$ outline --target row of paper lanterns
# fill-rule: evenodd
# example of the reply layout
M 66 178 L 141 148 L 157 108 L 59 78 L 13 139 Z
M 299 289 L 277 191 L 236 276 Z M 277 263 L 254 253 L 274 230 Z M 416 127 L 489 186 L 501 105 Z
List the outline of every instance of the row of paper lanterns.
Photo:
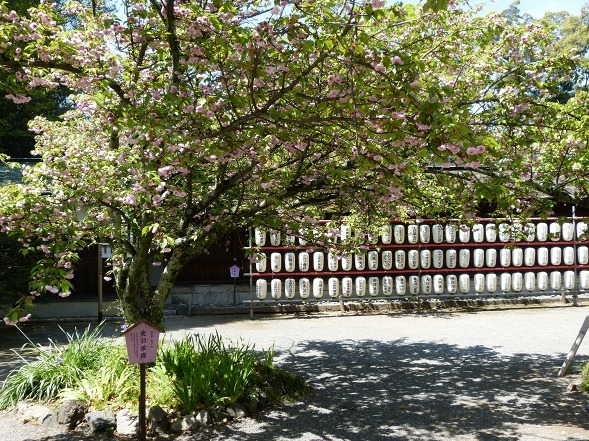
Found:
M 313 299 L 347 297 L 361 297 L 420 295 L 439 294 L 460 295 L 490 293 L 517 293 L 526 292 L 571 290 L 575 289 L 577 276 L 574 271 L 537 272 L 490 274 L 476 274 L 471 278 L 469 274 L 453 275 L 392 276 L 376 277 L 345 277 L 341 279 L 334 277 L 328 279 L 327 284 L 323 278 L 302 278 L 297 281 L 293 278 L 268 280 L 259 278 L 256 282 L 256 297 L 262 301 L 269 296 L 275 300 L 280 298 L 293 299 L 298 295 L 301 299 Z M 589 270 L 579 271 L 579 285 L 581 289 L 589 289 Z
M 583 245 L 577 247 L 576 254 L 573 246 L 562 247 L 554 246 L 549 248 L 545 247 L 504 248 L 499 250 L 493 248 L 483 249 L 478 248 L 473 250 L 467 249 L 402 250 L 377 252 L 373 250 L 365 253 L 349 254 L 340 257 L 330 251 L 325 258 L 325 253 L 318 251 L 310 253 L 306 251 L 302 252 L 271 253 L 268 262 L 265 256 L 256 260 L 256 272 L 261 273 L 268 271 L 279 274 L 283 269 L 287 272 L 294 272 L 298 268 L 299 272 L 315 271 L 320 272 L 326 269 L 330 271 L 339 271 L 341 262 L 341 270 L 348 271 L 378 270 L 382 263 L 382 270 L 423 269 L 433 268 L 438 269 L 445 267 L 452 269 L 457 267 L 462 268 L 468 268 L 471 264 L 476 268 L 501 266 L 506 267 L 535 266 L 537 261 L 537 266 L 558 265 L 575 265 L 575 253 L 578 264 L 585 265 L 589 263 L 589 248 Z
M 471 227 L 451 224 L 447 225 L 433 224 L 388 225 L 382 228 L 379 235 L 366 235 L 368 243 L 377 244 L 380 239 L 381 244 L 426 243 L 454 243 L 458 240 L 463 243 L 468 243 L 472 239 L 475 243 L 490 242 L 508 242 L 513 240 L 520 241 L 523 235 L 526 241 L 537 241 L 558 240 L 571 241 L 575 239 L 575 224 L 570 222 L 561 224 L 554 222 L 550 223 L 542 222 L 536 224 L 530 223 L 524 224 L 496 223 L 476 224 Z M 272 230 L 268 232 L 264 229 L 258 227 L 255 231 L 254 238 L 256 246 L 266 246 L 268 237 L 270 246 L 280 246 L 282 241 L 281 234 L 277 231 Z M 307 242 L 304 237 L 297 237 L 288 234 L 285 238 L 285 245 L 290 246 L 298 245 L 305 246 Z M 344 224 L 340 229 L 340 239 L 343 243 L 352 237 L 352 229 Z M 587 229 L 586 223 L 580 221 L 576 226 L 577 239 L 585 234 Z

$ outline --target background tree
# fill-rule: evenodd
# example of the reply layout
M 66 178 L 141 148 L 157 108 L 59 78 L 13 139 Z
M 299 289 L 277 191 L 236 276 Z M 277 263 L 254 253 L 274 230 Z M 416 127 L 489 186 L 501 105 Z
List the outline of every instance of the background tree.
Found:
M 383 2 L 296 1 L 266 4 L 259 1 L 127 1 L 124 20 L 100 9 L 69 1 L 63 9 L 81 24 L 75 29 L 58 23 L 59 10 L 45 1 L 26 18 L 2 6 L 0 26 L 0 64 L 11 79 L 9 97 L 18 103 L 28 101 L 28 92 L 37 87 L 66 87 L 79 93 L 70 98 L 75 107 L 58 122 L 38 117 L 31 126 L 37 134 L 35 153 L 43 159 L 38 166 L 24 170 L 25 183 L 0 188 L 0 229 L 23 238 L 25 248 L 40 250 L 44 256 L 35 268 L 31 294 L 7 316 L 6 322 L 14 322 L 34 296 L 47 292 L 67 297 L 77 252 L 83 247 L 106 239 L 114 245 L 113 276 L 127 322 L 144 317 L 161 324 L 166 299 L 181 268 L 218 237 L 234 229 L 258 224 L 288 234 L 302 234 L 317 244 L 338 248 L 337 229 L 317 231 L 319 219 L 348 220 L 369 230 L 394 217 L 471 214 L 493 186 L 482 182 L 476 172 L 485 156 L 504 157 L 495 138 L 502 128 L 521 123 L 518 105 L 529 105 L 529 76 L 534 76 L 534 101 L 547 101 L 557 82 L 550 69 L 566 67 L 571 59 L 546 55 L 547 36 L 539 25 L 513 33 L 504 18 L 478 19 L 458 9 L 454 2 L 443 12 L 422 12 Z M 157 286 L 151 286 L 150 269 L 155 264 L 164 267 Z M 497 167 L 489 175 L 503 177 Z M 503 192 L 494 188 L 492 198 Z

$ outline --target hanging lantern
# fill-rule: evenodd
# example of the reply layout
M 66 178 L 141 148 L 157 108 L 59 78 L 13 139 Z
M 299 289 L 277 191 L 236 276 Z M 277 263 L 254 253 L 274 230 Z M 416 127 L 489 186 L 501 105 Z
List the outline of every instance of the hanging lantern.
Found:
M 377 277 L 370 277 L 368 281 L 369 295 L 372 296 L 378 296 L 379 292 L 379 278 Z
M 286 253 L 285 254 L 285 270 L 288 272 L 292 272 L 295 270 L 296 264 L 296 256 L 294 252 L 288 252 Z
M 421 290 L 423 294 L 427 295 L 431 294 L 432 290 L 432 276 L 430 275 L 424 275 L 422 276 L 421 277 Z
M 553 241 L 557 241 L 561 239 L 561 228 L 560 224 L 556 222 L 552 222 L 549 226 L 549 231 L 550 239 Z
M 459 288 L 461 293 L 468 294 L 470 291 L 470 276 L 467 274 L 461 274 L 458 279 Z
M 520 292 L 522 291 L 523 283 L 523 276 L 521 273 L 517 272 L 513 273 L 511 278 L 512 290 L 515 292 Z
M 394 239 L 396 244 L 403 244 L 405 240 L 405 229 L 404 225 L 399 225 L 399 224 L 394 226 Z
M 322 278 L 314 278 L 313 283 L 313 297 L 317 299 L 322 298 L 324 293 L 324 282 Z
M 434 224 L 432 228 L 432 239 L 434 243 L 442 243 L 444 238 L 444 229 L 442 225 L 438 224 Z
M 383 244 L 390 244 L 392 239 L 392 228 L 390 225 L 386 225 L 381 228 L 381 240 Z
M 328 279 L 328 288 L 329 296 L 332 298 L 337 298 L 339 295 L 339 279 L 335 277 L 333 277 Z
M 433 276 L 433 289 L 435 294 L 439 295 L 444 293 L 444 276 L 438 274 Z
M 432 256 L 433 267 L 439 269 L 443 267 L 444 259 L 444 253 L 441 249 L 437 249 L 433 251 Z
M 282 257 L 280 253 L 276 252 L 271 254 L 271 260 L 270 258 L 271 267 L 271 271 L 275 273 L 277 273 L 281 271 L 281 263 Z
M 279 279 L 273 279 L 271 282 L 271 292 L 272 298 L 276 300 L 280 298 L 281 297 L 282 285 L 282 281 Z
M 526 241 L 530 242 L 535 240 L 535 225 L 532 223 L 527 223 L 525 226 L 523 231 L 526 236 Z
M 264 246 L 266 243 L 266 230 L 261 228 L 256 228 L 254 231 L 254 239 L 257 246 Z
M 356 296 L 360 297 L 364 297 L 366 293 L 366 278 L 361 276 L 360 277 L 356 277 L 355 282 L 355 290 Z
M 408 251 L 408 267 L 411 269 L 416 269 L 418 268 L 419 256 L 418 251 L 414 249 Z
M 505 223 L 500 223 L 499 226 L 499 238 L 501 242 L 508 242 L 510 239 L 510 233 L 511 233 L 509 224 Z
M 536 252 L 535 248 L 526 248 L 524 251 L 524 261 L 526 266 L 535 266 Z
M 430 241 L 431 229 L 429 225 L 425 224 L 419 226 L 419 239 L 421 243 L 429 243 Z
M 468 243 L 470 240 L 470 235 L 471 231 L 469 227 L 466 225 L 461 225 L 459 228 L 459 236 L 460 242 L 464 243 Z
M 378 269 L 378 252 L 376 251 L 369 251 L 367 254 L 368 268 L 373 271 Z
M 396 291 L 397 295 L 402 296 L 406 294 L 406 277 L 404 276 L 397 276 L 395 279 L 395 283 Z
M 342 293 L 344 297 L 351 297 L 353 290 L 353 282 L 351 277 L 344 277 L 342 280 Z
M 404 269 L 405 267 L 405 251 L 401 250 L 397 250 L 395 253 L 395 265 L 396 269 Z
M 392 252 L 387 250 L 382 253 L 382 265 L 384 270 L 389 270 L 392 268 L 393 258 Z
M 575 252 L 573 247 L 569 246 L 570 247 L 565 247 L 562 252 L 563 256 L 563 263 L 566 265 L 573 265 L 575 261 Z
M 483 225 L 481 224 L 476 224 L 472 226 L 473 240 L 476 244 L 477 243 L 483 242 L 485 234 L 485 229 Z
M 474 284 L 475 292 L 480 294 L 484 291 L 485 285 L 485 278 L 484 274 L 478 273 L 474 275 Z
M 486 224 L 485 227 L 485 237 L 487 242 L 495 242 L 497 238 L 497 226 L 494 224 Z
M 356 270 L 360 271 L 364 271 L 365 267 L 365 262 L 366 258 L 365 254 L 360 253 L 356 253 L 354 256 L 355 266 Z
M 296 291 L 296 284 L 295 279 L 291 278 L 289 278 L 285 280 L 285 285 L 284 289 L 285 293 L 285 297 L 289 299 L 293 299 L 295 297 Z
M 496 274 L 492 273 L 486 275 L 486 284 L 487 290 L 489 293 L 493 293 L 496 291 L 497 287 L 497 278 Z
M 509 267 L 511 263 L 511 250 L 506 248 L 504 248 L 500 250 L 500 263 L 502 267 Z
M 267 281 L 263 279 L 258 279 L 256 282 L 256 297 L 261 300 L 266 298 L 267 294 Z
M 549 253 L 548 248 L 544 247 L 540 247 L 537 251 L 537 255 L 538 265 L 542 266 L 546 266 L 548 263 L 548 257 Z
M 390 276 L 384 276 L 382 279 L 383 295 L 388 296 L 392 295 L 393 291 L 393 278 Z
M 298 259 L 299 269 L 301 272 L 305 272 L 309 271 L 310 264 L 310 260 L 309 253 L 307 252 L 300 252 L 298 256 Z
M 454 243 L 456 240 L 456 226 L 452 224 L 450 224 L 445 226 L 445 234 L 446 242 L 449 243 Z
M 256 271 L 259 273 L 264 272 L 266 271 L 266 267 L 267 259 L 265 254 L 263 257 L 257 259 L 256 262 Z
M 429 250 L 422 250 L 420 253 L 420 267 L 423 269 L 429 269 L 431 265 L 431 251 Z
M 324 256 L 323 252 L 314 252 L 313 255 L 313 265 L 314 271 L 319 271 L 317 272 L 323 271 L 324 265 Z
M 558 271 L 552 271 L 550 274 L 550 286 L 553 291 L 556 291 L 561 289 L 562 280 L 562 276 L 560 272 Z
M 345 271 L 350 271 L 352 268 L 352 255 L 350 254 L 344 254 L 346 255 L 342 256 L 341 263 L 342 261 L 342 269 Z
M 514 248 L 511 253 L 512 255 L 512 265 L 516 267 L 518 267 L 522 266 L 523 262 L 523 249 L 519 248 Z
M 461 249 L 459 255 L 459 265 L 461 268 L 465 268 L 469 267 L 470 263 L 470 250 L 468 249 Z
M 589 248 L 586 246 L 580 246 L 577 248 L 578 260 L 579 264 L 581 265 L 585 265 L 589 263 Z
M 544 291 L 547 290 L 548 286 L 548 275 L 546 272 L 542 271 L 543 272 L 538 272 L 536 276 L 537 278 L 537 286 L 540 291 Z
M 552 265 L 559 265 L 561 264 L 562 256 L 562 249 L 559 247 L 552 247 L 550 250 L 550 261 Z
M 419 280 L 419 276 L 409 276 L 408 281 L 409 291 L 410 295 L 414 296 L 419 294 L 419 286 L 420 288 Z
M 456 250 L 452 249 L 448 249 L 447 251 L 446 249 L 446 263 L 447 267 L 452 269 L 456 267 L 457 255 Z
M 455 294 L 457 291 L 457 286 L 458 284 L 456 275 L 448 275 L 446 278 L 446 282 L 447 290 L 449 294 Z
M 537 240 L 541 242 L 545 242 L 547 240 L 548 234 L 548 226 L 546 223 L 542 222 L 537 224 L 536 228 L 536 232 Z
M 418 226 L 414 224 L 412 224 L 407 226 L 407 230 L 408 242 L 411 244 L 415 244 L 418 242 L 419 234 L 418 230 Z
M 280 232 L 275 230 L 271 230 L 270 233 L 270 242 L 272 246 L 279 246 L 281 241 L 281 236 Z
M 536 277 L 535 273 L 531 272 L 526 272 L 524 276 L 524 282 L 526 290 L 530 292 L 535 290 L 536 286 Z
M 327 258 L 329 271 L 337 271 L 339 266 L 338 262 L 338 258 L 336 254 L 332 252 L 329 252 Z
M 565 289 L 569 290 L 573 290 L 575 287 L 575 278 L 576 280 L 575 272 L 570 270 L 564 272 L 564 285 Z

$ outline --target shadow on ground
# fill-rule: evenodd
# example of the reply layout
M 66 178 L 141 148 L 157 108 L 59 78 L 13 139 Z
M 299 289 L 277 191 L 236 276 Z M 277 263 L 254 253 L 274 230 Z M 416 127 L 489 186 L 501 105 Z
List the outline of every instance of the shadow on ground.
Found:
M 276 354 L 283 367 L 304 377 L 315 389 L 315 393 L 301 401 L 268 411 L 252 421 L 248 419 L 210 431 L 184 436 L 179 440 L 351 440 L 491 440 L 560 440 L 579 441 L 589 439 L 589 413 L 584 409 L 589 401 L 588 395 L 567 392 L 566 387 L 575 377 L 559 378 L 555 376 L 564 359 L 564 355 L 553 356 L 526 354 L 506 356 L 484 346 L 464 347 L 435 343 L 407 343 L 403 340 L 389 342 L 344 340 L 339 342 L 308 341 L 300 343 L 287 352 Z M 89 439 L 81 434 L 71 433 L 44 437 L 43 441 L 79 441 Z M 575 360 L 575 366 L 581 366 L 587 359 Z

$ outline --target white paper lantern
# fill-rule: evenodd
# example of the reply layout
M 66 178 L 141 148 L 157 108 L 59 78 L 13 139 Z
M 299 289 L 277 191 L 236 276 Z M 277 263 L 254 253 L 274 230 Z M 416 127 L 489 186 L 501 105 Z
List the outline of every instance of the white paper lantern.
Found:
M 521 242 L 523 235 L 523 227 L 521 223 L 515 223 L 512 227 L 512 235 L 513 239 L 517 242 Z
M 416 269 L 418 268 L 419 258 L 418 251 L 414 249 L 408 251 L 408 258 L 407 260 L 408 262 L 408 267 L 411 269 Z
M 549 258 L 548 260 L 549 253 L 548 248 L 544 247 L 541 247 L 537 249 L 537 257 L 538 265 L 542 266 L 546 266 L 548 264 Z
M 582 265 L 585 265 L 589 263 L 589 249 L 588 247 L 583 245 L 584 246 L 578 246 L 577 250 L 578 258 L 578 263 Z
M 532 222 L 525 224 L 523 232 L 526 236 L 526 241 L 530 242 L 535 240 L 535 226 Z
M 575 231 L 573 227 L 573 223 L 567 222 L 562 224 L 562 239 L 566 241 L 572 241 L 574 238 L 574 233 Z
M 497 226 L 494 224 L 486 224 L 485 229 L 485 237 L 487 242 L 495 242 L 497 238 Z
M 565 289 L 569 290 L 573 290 L 575 287 L 575 281 L 576 277 L 574 271 L 569 270 L 564 272 L 564 285 Z
M 298 239 L 299 245 L 304 246 L 308 243 L 307 242 L 305 238 L 306 236 L 306 232 L 301 230 L 299 233 Z
M 348 225 L 342 225 L 340 229 L 340 235 L 341 241 L 342 243 L 346 243 L 350 240 L 351 236 L 351 227 Z
M 445 226 L 445 234 L 446 242 L 449 243 L 454 243 L 456 240 L 456 234 L 457 234 L 455 225 L 450 224 Z
M 382 265 L 384 270 L 389 270 L 392 268 L 393 260 L 393 256 L 392 252 L 387 250 L 382 253 Z
M 562 254 L 563 254 L 563 261 L 564 265 L 574 265 L 575 261 L 575 252 L 574 247 L 570 246 L 568 247 L 564 247 Z
M 483 249 L 475 249 L 473 252 L 473 264 L 475 268 L 480 268 L 484 266 L 484 257 L 485 253 Z
M 414 296 L 419 294 L 420 286 L 419 280 L 419 276 L 409 276 L 408 283 L 409 289 L 409 293 Z
M 512 278 L 510 273 L 502 273 L 500 277 L 501 291 L 504 293 L 511 291 L 511 278 Z
M 536 234 L 537 240 L 541 242 L 545 242 L 547 240 L 548 234 L 548 226 L 546 223 L 542 222 L 536 225 Z
M 433 289 L 435 294 L 439 295 L 444 293 L 444 276 L 438 274 L 433 276 Z
M 345 271 L 350 271 L 352 268 L 352 255 L 350 254 L 344 254 L 341 259 L 342 269 Z
M 368 281 L 368 285 L 369 295 L 375 297 L 373 296 L 378 296 L 379 292 L 379 278 L 377 277 L 370 277 Z
M 275 230 L 271 230 L 269 235 L 270 237 L 270 242 L 272 246 L 279 246 L 281 241 L 281 235 L 279 231 Z
M 354 255 L 355 268 L 359 271 L 363 271 L 365 268 L 365 262 L 366 258 L 365 254 L 362 254 L 358 253 Z
M 296 264 L 296 257 L 295 253 L 291 252 L 287 252 L 286 254 L 285 252 L 285 263 L 284 261 L 285 266 L 285 270 L 288 272 L 292 272 L 295 270 Z
M 526 290 L 530 292 L 534 291 L 536 287 L 536 277 L 535 273 L 531 272 L 526 272 L 524 276 L 524 281 Z
M 544 291 L 548 289 L 548 276 L 547 272 L 541 271 L 543 272 L 538 272 L 536 276 L 537 286 L 540 291 Z
M 454 294 L 457 292 L 458 286 L 457 276 L 455 275 L 450 275 L 446 276 L 446 284 L 447 290 L 449 294 Z
M 332 298 L 337 298 L 339 295 L 339 279 L 335 277 L 332 277 L 328 279 L 328 289 L 329 297 Z
M 535 264 L 536 254 L 536 250 L 533 248 L 525 248 L 524 253 L 524 261 L 526 266 L 534 266 Z
M 366 278 L 361 276 L 360 277 L 356 277 L 355 282 L 355 290 L 356 296 L 360 297 L 364 297 L 366 293 Z
M 430 242 L 431 228 L 429 225 L 425 224 L 419 226 L 419 239 L 421 243 L 428 243 Z
M 400 244 L 404 243 L 405 239 L 405 229 L 404 225 L 395 225 L 394 228 L 394 237 L 395 243 Z
M 467 274 L 461 274 L 458 279 L 459 288 L 461 293 L 466 294 L 470 293 L 470 276 Z
M 507 242 L 510 240 L 511 232 L 511 228 L 509 224 L 505 223 L 500 223 L 499 226 L 499 238 L 501 242 Z
M 265 255 L 263 257 L 259 257 L 256 261 L 256 271 L 260 273 L 263 272 L 267 271 L 266 270 L 267 259 Z
M 314 271 L 323 271 L 324 265 L 324 256 L 323 252 L 314 252 L 313 255 L 313 265 Z
M 497 278 L 496 274 L 492 273 L 486 275 L 486 284 L 487 290 L 489 293 L 493 293 L 496 291 L 497 287 Z
M 417 225 L 412 224 L 407 226 L 407 230 L 408 242 L 412 244 L 416 244 L 418 241 L 419 234 Z
M 291 278 L 287 278 L 285 281 L 284 287 L 285 297 L 289 299 L 293 299 L 295 297 L 296 291 L 296 284 L 295 279 Z
M 522 291 L 523 283 L 523 277 L 522 273 L 517 272 L 512 274 L 512 290 L 515 292 L 520 292 Z
M 586 239 L 587 229 L 587 225 L 586 223 L 581 221 L 576 224 L 576 228 L 577 240 L 584 240 Z
M 258 279 L 256 282 L 256 297 L 261 300 L 266 298 L 267 294 L 267 281 L 263 279 Z
M 420 253 L 420 267 L 423 269 L 429 269 L 431 265 L 431 251 L 429 250 L 422 250 Z
M 550 261 L 551 265 L 560 265 L 562 260 L 562 249 L 559 247 L 554 247 L 550 248 Z
M 280 298 L 282 293 L 282 281 L 279 279 L 272 279 L 271 284 L 271 294 L 272 298 L 276 300 Z
M 392 228 L 390 225 L 386 225 L 381 228 L 381 240 L 383 244 L 390 244 L 392 239 Z
M 392 295 L 393 291 L 393 278 L 390 276 L 384 276 L 382 279 L 383 295 L 388 296 Z
M 310 282 L 308 278 L 301 278 L 299 281 L 299 294 L 302 299 L 305 299 L 309 297 L 311 289 L 310 288 Z
M 432 227 L 432 239 L 434 243 L 442 243 L 444 239 L 444 229 L 442 225 L 438 224 L 434 224 Z
M 581 270 L 579 274 L 580 283 L 580 287 L 583 289 L 589 289 L 589 270 Z
M 497 256 L 497 251 L 494 249 L 488 248 L 485 252 L 485 256 L 486 266 L 489 267 L 494 267 L 496 266 Z
M 500 250 L 500 263 L 502 267 L 509 267 L 511 264 L 511 250 L 506 248 L 504 248 Z
M 479 223 L 473 225 L 472 229 L 473 237 L 473 241 L 477 243 L 483 242 L 485 235 L 485 229 L 483 225 Z
M 480 294 L 484 291 L 485 287 L 485 278 L 484 274 L 478 273 L 474 275 L 474 284 L 475 292 Z
M 281 263 L 282 258 L 281 254 L 276 252 L 271 254 L 270 262 L 271 264 L 271 271 L 274 272 L 279 272 L 281 271 L 282 261 Z
M 401 250 L 397 250 L 395 253 L 395 265 L 396 269 L 404 269 L 405 267 L 405 251 Z
M 470 235 L 471 231 L 469 227 L 465 225 L 463 225 L 459 227 L 459 236 L 460 242 L 464 243 L 468 243 L 470 240 Z
M 521 248 L 514 248 L 512 251 L 512 265 L 516 267 L 519 267 L 523 265 L 523 249 Z
M 367 256 L 368 268 L 373 271 L 378 269 L 378 252 L 376 251 L 368 251 Z
M 309 271 L 310 265 L 310 260 L 309 253 L 307 252 L 300 252 L 298 256 L 298 259 L 299 269 L 301 272 L 305 272 Z
M 337 255 L 336 254 L 332 252 L 328 252 L 327 260 L 328 264 L 328 267 L 329 271 L 337 271 L 339 265 L 338 260 L 339 260 Z
M 550 274 L 550 286 L 553 291 L 556 291 L 561 289 L 562 279 L 562 274 L 558 271 L 552 271 Z
M 551 224 L 550 222 L 549 228 L 550 240 L 555 241 L 557 241 L 561 239 L 561 228 L 560 224 L 556 222 L 552 222 Z
M 430 275 L 424 275 L 422 276 L 421 277 L 421 292 L 426 295 L 427 295 L 431 294 L 432 290 L 432 276 Z
M 344 297 L 351 297 L 351 296 L 353 292 L 353 281 L 351 277 L 344 277 L 342 280 L 342 293 Z
M 324 282 L 322 278 L 314 278 L 313 283 L 313 297 L 317 299 L 323 297 L 324 292 Z
M 446 266 L 449 268 L 454 268 L 456 267 L 457 259 L 457 255 L 456 250 L 452 249 L 448 249 L 447 251 L 446 249 L 446 257 L 445 255 L 446 261 Z
M 406 277 L 404 276 L 397 276 L 395 279 L 395 283 L 396 293 L 397 295 L 402 296 L 406 294 Z
M 372 245 L 374 245 L 378 243 L 378 234 L 372 231 L 370 231 L 367 235 L 367 242 Z
M 294 246 L 296 241 L 296 237 L 293 235 L 287 235 L 285 238 L 285 242 L 287 246 Z
M 459 266 L 462 268 L 468 268 L 470 264 L 470 250 L 468 249 L 461 249 L 459 253 Z
M 264 246 L 266 243 L 266 230 L 261 228 L 256 228 L 254 231 L 254 236 L 255 242 L 257 246 Z

